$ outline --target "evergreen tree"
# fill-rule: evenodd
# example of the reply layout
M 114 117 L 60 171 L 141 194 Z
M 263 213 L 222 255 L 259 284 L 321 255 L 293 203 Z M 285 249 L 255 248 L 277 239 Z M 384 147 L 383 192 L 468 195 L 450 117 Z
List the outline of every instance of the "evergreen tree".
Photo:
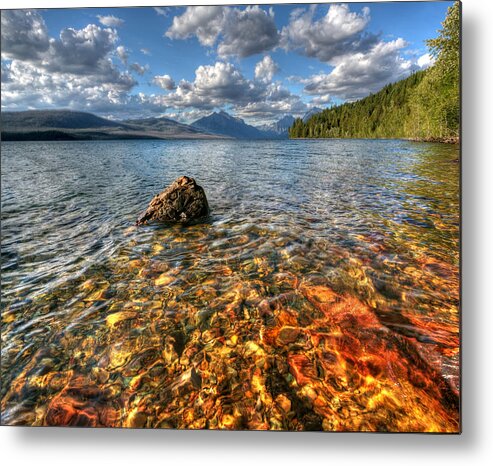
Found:
M 355 138 L 386 138 L 455 139 L 459 136 L 460 95 L 460 2 L 455 2 L 448 10 L 447 15 L 437 38 L 426 41 L 431 53 L 436 62 L 426 70 L 411 74 L 408 78 L 386 86 L 380 91 L 356 102 L 346 103 L 323 111 L 314 115 L 305 123 L 300 119 L 296 120 L 288 133 L 291 138 L 301 137 L 318 138 L 350 137 Z

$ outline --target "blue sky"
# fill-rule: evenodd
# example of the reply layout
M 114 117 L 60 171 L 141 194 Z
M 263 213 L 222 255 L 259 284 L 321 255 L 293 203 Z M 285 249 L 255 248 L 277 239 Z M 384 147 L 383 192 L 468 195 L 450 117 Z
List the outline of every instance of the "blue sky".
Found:
M 2 110 L 23 110 L 33 108 L 68 108 L 87 111 L 114 118 L 166 115 L 187 122 L 216 110 L 224 109 L 252 123 L 274 121 L 286 114 L 301 115 L 313 106 L 324 107 L 360 98 L 431 63 L 424 40 L 435 37 L 451 2 L 383 2 L 379 3 L 265 5 L 255 6 L 108 8 L 21 10 L 2 11 Z

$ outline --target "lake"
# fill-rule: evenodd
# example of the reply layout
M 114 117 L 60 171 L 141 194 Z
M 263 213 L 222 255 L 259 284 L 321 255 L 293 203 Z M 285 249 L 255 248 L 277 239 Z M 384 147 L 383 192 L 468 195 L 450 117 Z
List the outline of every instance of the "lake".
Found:
M 2 423 L 14 425 L 62 425 L 207 429 L 458 432 L 459 428 L 459 157 L 458 146 L 393 140 L 331 140 L 239 141 L 158 141 L 24 142 L 2 143 L 2 390 Z M 157 225 L 137 227 L 133 225 L 152 197 L 180 175 L 192 176 L 206 191 L 212 215 L 206 222 L 188 227 Z

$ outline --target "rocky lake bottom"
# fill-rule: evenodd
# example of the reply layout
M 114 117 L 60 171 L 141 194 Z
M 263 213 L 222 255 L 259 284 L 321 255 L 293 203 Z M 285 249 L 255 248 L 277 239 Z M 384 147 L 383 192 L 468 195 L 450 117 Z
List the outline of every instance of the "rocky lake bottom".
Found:
M 296 141 L 152 141 L 2 143 L 2 383 L 1 400 L 2 424 L 41 426 L 88 426 L 199 429 L 431 432 L 458 432 L 460 427 L 459 308 L 459 170 L 457 146 L 394 140 L 304 140 Z M 134 227 L 134 222 L 153 196 L 180 175 L 193 176 L 206 191 L 212 216 L 205 222 L 187 227 L 156 225 Z

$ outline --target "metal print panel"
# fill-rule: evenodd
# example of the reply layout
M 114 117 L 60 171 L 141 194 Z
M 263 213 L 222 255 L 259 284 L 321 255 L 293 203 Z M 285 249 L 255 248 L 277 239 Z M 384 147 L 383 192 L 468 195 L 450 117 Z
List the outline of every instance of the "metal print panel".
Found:
M 405 2 L 18 10 L 2 10 L 1 204 L 2 208 L 1 421 L 2 425 L 194 429 L 460 433 L 459 303 L 460 173 L 460 3 L 446 2 Z

